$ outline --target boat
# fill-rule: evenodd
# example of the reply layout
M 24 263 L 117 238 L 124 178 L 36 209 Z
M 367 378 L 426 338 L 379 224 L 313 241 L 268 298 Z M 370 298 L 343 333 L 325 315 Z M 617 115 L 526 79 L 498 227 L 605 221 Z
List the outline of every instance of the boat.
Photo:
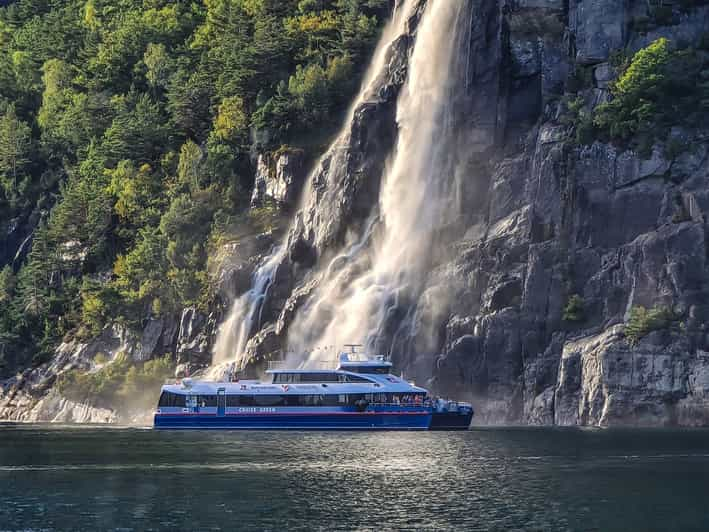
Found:
M 333 369 L 268 369 L 269 382 L 250 380 L 231 380 L 227 382 L 212 382 L 183 378 L 181 382 L 163 385 L 154 418 L 154 428 L 159 429 L 352 430 L 466 430 L 469 426 L 474 412 L 470 404 L 445 400 L 431 397 L 426 389 L 419 387 L 392 373 L 392 363 L 381 357 L 370 359 L 355 352 L 353 347 L 352 353 L 340 353 L 339 364 Z

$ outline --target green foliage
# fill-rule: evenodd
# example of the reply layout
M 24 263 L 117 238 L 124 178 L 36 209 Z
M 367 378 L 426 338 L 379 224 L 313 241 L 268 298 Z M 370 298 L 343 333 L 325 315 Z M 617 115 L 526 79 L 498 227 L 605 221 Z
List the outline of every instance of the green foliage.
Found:
M 84 332 L 86 336 L 91 337 L 97 336 L 112 317 L 112 313 L 118 305 L 119 301 L 119 296 L 113 286 L 88 278 L 84 278 L 80 292 L 82 305 L 81 312 L 81 321 L 83 328 L 80 332 Z
M 667 306 L 654 306 L 651 310 L 641 306 L 634 306 L 630 312 L 630 316 L 625 328 L 625 334 L 631 346 L 637 345 L 641 338 L 653 331 L 666 329 L 670 327 L 677 319 L 673 311 Z
M 707 79 L 706 60 L 692 49 L 673 49 L 667 39 L 661 38 L 636 53 L 626 70 L 611 87 L 612 100 L 598 107 L 593 122 L 601 133 L 615 140 L 628 141 L 633 138 L 642 144 L 651 145 L 654 138 L 665 139 L 670 127 L 681 120 L 683 124 L 691 126 L 700 123 L 709 109 L 709 84 Z
M 176 2 L 168 0 L 82 0 L 53 1 L 19 0 L 0 9 L 0 227 L 5 228 L 16 220 L 35 226 L 27 259 L 10 270 L 0 263 L 0 347 L 6 373 L 46 360 L 67 332 L 87 339 L 99 333 L 107 323 L 117 320 L 136 327 L 148 316 L 175 312 L 185 305 L 206 304 L 211 296 L 207 259 L 217 241 L 278 227 L 278 215 L 269 207 L 247 214 L 253 181 L 253 150 L 273 150 L 282 144 L 319 147 L 338 126 L 390 7 L 388 0 L 206 0 L 202 2 Z
M 16 281 L 14 273 L 10 266 L 5 266 L 0 272 L 0 305 L 6 305 L 11 301 L 14 295 Z
M 585 320 L 585 311 L 583 299 L 577 294 L 573 294 L 568 300 L 566 305 L 563 310 L 563 321 L 577 323 Z
M 578 145 L 587 145 L 592 143 L 596 135 L 596 130 L 593 121 L 592 113 L 586 109 L 584 99 L 580 96 L 573 98 L 566 97 L 563 101 L 565 110 L 561 115 L 559 120 L 563 124 L 569 126 L 573 126 L 575 131 L 575 140 Z
M 103 136 L 101 149 L 109 164 L 126 159 L 131 159 L 140 163 L 156 160 L 161 146 L 167 145 L 168 129 L 165 118 L 159 104 L 155 102 L 146 94 L 137 95 L 132 93 L 125 96 L 113 97 L 111 104 L 115 113 L 115 117 Z
M 139 231 L 136 244 L 129 253 L 117 257 L 114 267 L 115 280 L 114 285 L 123 299 L 130 305 L 145 303 L 152 304 L 153 299 L 159 297 L 166 289 L 167 260 L 165 254 L 166 240 L 156 228 L 144 228 Z
M 94 362 L 102 367 L 94 372 L 85 372 L 78 370 L 71 370 L 58 375 L 56 387 L 60 394 L 69 399 L 78 402 L 85 402 L 96 406 L 114 408 L 126 414 L 144 403 L 153 406 L 154 400 L 146 401 L 172 373 L 172 363 L 169 356 L 154 359 L 139 365 L 132 363 L 129 356 L 120 352 L 112 361 L 106 361 L 105 356 L 95 358 Z
M 13 199 L 21 193 L 20 186 L 28 166 L 31 147 L 31 134 L 30 127 L 17 117 L 14 106 L 10 105 L 0 119 L 0 183 L 6 197 Z

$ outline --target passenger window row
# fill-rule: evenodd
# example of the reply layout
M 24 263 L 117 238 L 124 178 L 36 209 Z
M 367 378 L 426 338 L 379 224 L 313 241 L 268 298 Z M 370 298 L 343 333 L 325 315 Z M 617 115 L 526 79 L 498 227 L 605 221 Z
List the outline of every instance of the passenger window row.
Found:
M 352 406 L 363 400 L 373 404 L 420 404 L 424 398 L 423 393 L 409 394 L 376 393 L 378 394 L 326 394 L 316 395 L 286 394 L 280 395 L 262 394 L 226 395 L 226 407 L 257 406 L 267 407 L 282 406 Z M 217 395 L 185 395 L 168 392 L 163 392 L 159 401 L 159 407 L 184 407 L 188 406 L 217 407 Z

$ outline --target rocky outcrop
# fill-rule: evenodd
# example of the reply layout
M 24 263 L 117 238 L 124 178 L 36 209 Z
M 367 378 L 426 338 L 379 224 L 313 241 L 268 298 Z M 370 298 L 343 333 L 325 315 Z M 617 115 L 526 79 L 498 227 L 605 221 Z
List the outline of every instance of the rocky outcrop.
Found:
M 20 390 L 10 399 L 0 403 L 0 420 L 20 422 L 37 422 L 99 424 L 114 423 L 119 419 L 113 410 L 94 407 L 86 404 L 77 403 L 64 398 L 57 391 L 52 391 L 38 399 Z
M 193 369 L 208 366 L 211 362 L 211 350 L 216 329 L 216 316 L 212 314 L 206 316 L 195 308 L 191 307 L 183 310 L 179 323 L 175 351 L 177 362 L 182 364 L 189 363 Z
M 117 416 L 113 411 L 71 401 L 61 396 L 53 387 L 58 376 L 68 371 L 75 370 L 91 371 L 96 365 L 95 359 L 100 353 L 109 363 L 117 354 L 123 352 L 140 353 L 143 347 L 138 340 L 131 341 L 131 336 L 126 329 L 116 325 L 105 329 L 99 337 L 87 343 L 76 341 L 65 342 L 59 346 L 50 362 L 35 368 L 31 368 L 5 381 L 0 382 L 0 421 L 102 423 L 116 422 Z
M 284 148 L 274 153 L 266 153 L 258 155 L 254 186 L 251 199 L 251 207 L 259 207 L 271 202 L 285 208 L 294 207 L 301 189 L 306 174 L 305 157 L 303 150 Z

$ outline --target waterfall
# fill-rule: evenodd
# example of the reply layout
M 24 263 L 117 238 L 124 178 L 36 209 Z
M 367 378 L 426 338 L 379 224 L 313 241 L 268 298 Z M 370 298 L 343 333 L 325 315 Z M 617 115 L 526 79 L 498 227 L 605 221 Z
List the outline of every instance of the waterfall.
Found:
M 273 281 L 276 270 L 282 259 L 283 248 L 277 248 L 270 256 L 266 258 L 253 275 L 251 289 L 235 300 L 226 319 L 220 328 L 214 348 L 212 366 L 216 369 L 211 374 L 216 379 L 226 366 L 234 362 L 234 354 L 238 354 L 235 365 L 240 368 L 247 343 L 254 329 L 259 327 L 262 304 L 266 297 Z
M 226 319 L 220 326 L 213 351 L 212 367 L 208 373 L 208 377 L 216 379 L 222 377 L 232 367 L 240 369 L 244 366 L 247 342 L 259 325 L 263 303 L 267 296 L 277 270 L 287 254 L 287 241 L 273 251 L 261 264 L 253 275 L 251 289 L 235 300 Z M 349 109 L 343 127 L 330 147 L 320 160 L 328 160 L 331 175 L 318 177 L 318 164 L 306 183 L 301 202 L 303 205 L 316 200 L 313 198 L 316 178 L 329 182 L 336 181 L 345 164 L 345 152 L 340 148 L 348 143 L 351 132 L 349 126 L 359 105 L 370 97 L 375 89 L 376 79 L 386 66 L 388 52 L 393 42 L 404 33 L 407 20 L 418 0 L 407 0 L 398 2 L 391 19 L 384 29 L 369 66 L 366 72 L 359 92 Z M 302 217 L 296 215 L 292 225 L 303 224 Z
M 379 349 L 377 343 L 394 317 L 416 319 L 411 304 L 419 296 L 433 260 L 436 236 L 455 216 L 450 199 L 454 196 L 458 153 L 454 132 L 455 118 L 453 104 L 455 91 L 465 86 L 466 67 L 461 66 L 458 51 L 467 34 L 467 26 L 458 22 L 469 2 L 461 0 L 439 0 L 428 2 L 418 29 L 416 41 L 409 61 L 408 78 L 399 97 L 397 109 L 398 139 L 387 170 L 382 178 L 378 209 L 371 220 L 378 227 L 366 231 L 360 239 L 323 269 L 318 287 L 307 305 L 300 310 L 289 330 L 288 342 L 289 352 L 302 353 L 315 346 L 338 346 L 344 343 L 359 342 L 371 349 Z M 319 356 L 310 354 L 309 362 L 315 361 Z

